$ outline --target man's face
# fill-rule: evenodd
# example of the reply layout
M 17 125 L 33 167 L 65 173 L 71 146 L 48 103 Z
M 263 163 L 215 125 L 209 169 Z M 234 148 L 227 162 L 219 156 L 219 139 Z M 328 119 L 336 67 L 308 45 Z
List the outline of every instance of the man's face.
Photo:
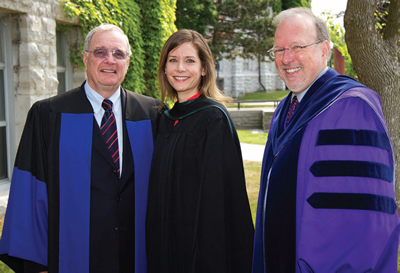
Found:
M 277 71 L 279 75 L 291 91 L 296 94 L 300 93 L 310 86 L 319 74 L 326 66 L 329 50 L 329 41 L 320 42 L 302 49 L 297 52 L 293 52 L 293 50 L 284 50 L 283 53 L 275 57 L 275 63 Z M 275 48 L 293 48 L 293 46 L 301 46 L 308 45 L 317 41 L 317 31 L 314 23 L 311 18 L 301 15 L 296 15 L 295 17 L 289 18 L 283 21 L 278 27 L 275 34 Z
M 128 50 L 128 46 L 124 37 L 120 32 L 113 30 L 98 32 L 94 34 L 89 45 L 89 53 L 83 51 L 83 58 L 89 86 L 97 92 L 107 98 L 112 95 L 123 81 L 129 65 L 129 57 L 122 59 L 118 59 L 113 56 L 112 51 L 116 49 L 120 50 L 126 54 Z M 104 49 L 109 51 L 105 58 L 96 58 L 93 51 L 97 49 Z

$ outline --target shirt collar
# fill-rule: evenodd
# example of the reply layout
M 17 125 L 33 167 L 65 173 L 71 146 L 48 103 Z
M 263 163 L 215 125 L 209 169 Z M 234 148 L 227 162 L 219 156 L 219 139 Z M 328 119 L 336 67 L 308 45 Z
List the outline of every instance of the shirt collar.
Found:
M 93 110 L 94 113 L 98 113 L 102 108 L 102 103 L 104 99 L 104 97 L 100 95 L 100 94 L 90 87 L 90 86 L 86 80 L 84 87 L 84 88 L 86 95 L 92 106 Z M 110 97 L 108 99 L 112 101 L 113 105 L 113 112 L 115 113 L 119 112 L 121 108 L 120 93 L 120 87 L 118 87 L 118 88 L 114 94 Z
M 323 75 L 328 71 L 328 67 L 325 67 L 320 73 L 310 86 L 306 89 L 300 93 L 296 95 L 299 102 L 300 103 L 302 99 L 305 95 L 311 86 L 311 85 Z M 291 99 L 292 99 L 294 95 L 293 93 Z

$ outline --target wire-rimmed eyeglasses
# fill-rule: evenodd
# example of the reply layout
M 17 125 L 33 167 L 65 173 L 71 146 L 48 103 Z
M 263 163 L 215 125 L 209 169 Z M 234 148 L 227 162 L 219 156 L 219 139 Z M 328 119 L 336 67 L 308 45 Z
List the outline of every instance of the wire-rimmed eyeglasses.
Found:
M 287 50 L 292 52 L 295 54 L 299 53 L 304 49 L 315 44 L 317 44 L 322 42 L 325 40 L 318 40 L 314 42 L 306 45 L 300 46 L 302 45 L 295 45 L 288 48 L 278 48 L 274 47 L 270 49 L 267 51 L 273 59 L 274 58 L 275 58 L 283 55 L 285 50 Z
M 110 50 L 103 48 L 97 48 L 92 51 L 86 50 L 84 51 L 93 53 L 94 57 L 96 58 L 103 59 L 107 57 L 110 51 L 111 53 L 112 51 L 112 56 L 116 59 L 121 60 L 126 59 L 130 54 L 131 53 L 118 49 L 114 49 Z

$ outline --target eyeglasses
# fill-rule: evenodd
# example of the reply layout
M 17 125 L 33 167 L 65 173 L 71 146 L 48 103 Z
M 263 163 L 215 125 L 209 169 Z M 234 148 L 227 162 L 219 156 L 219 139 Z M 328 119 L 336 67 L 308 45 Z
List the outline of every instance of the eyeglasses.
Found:
M 112 56 L 116 59 L 121 60 L 125 59 L 131 54 L 129 53 L 119 49 L 107 50 L 109 49 L 100 48 L 96 48 L 96 49 L 92 51 L 86 50 L 84 51 L 93 53 L 94 57 L 96 58 L 103 59 L 107 57 L 110 51 L 111 53 L 112 51 Z
M 304 49 L 315 44 L 317 44 L 323 42 L 323 40 L 317 40 L 317 41 L 303 46 L 297 45 L 287 48 L 271 48 L 271 49 L 267 51 L 273 59 L 274 58 L 275 58 L 283 55 L 286 49 L 287 50 L 292 52 L 295 54 L 300 53 Z

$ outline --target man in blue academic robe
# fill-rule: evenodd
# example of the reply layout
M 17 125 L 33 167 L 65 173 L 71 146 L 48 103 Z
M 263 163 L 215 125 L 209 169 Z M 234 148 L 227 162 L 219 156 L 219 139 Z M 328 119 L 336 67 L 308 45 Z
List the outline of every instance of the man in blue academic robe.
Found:
M 145 224 L 148 180 L 158 117 L 158 101 L 126 90 L 120 86 L 125 76 L 129 64 L 130 50 L 128 39 L 119 27 L 105 24 L 95 28 L 87 35 L 83 56 L 88 80 L 80 87 L 57 96 L 37 102 L 30 109 L 17 154 L 3 232 L 0 243 L 0 258 L 16 272 L 139 272 L 146 273 Z M 114 106 L 106 120 L 115 131 L 109 139 L 104 138 L 104 126 L 102 120 L 105 116 L 104 101 Z M 112 153 L 108 142 L 110 138 L 117 149 Z

